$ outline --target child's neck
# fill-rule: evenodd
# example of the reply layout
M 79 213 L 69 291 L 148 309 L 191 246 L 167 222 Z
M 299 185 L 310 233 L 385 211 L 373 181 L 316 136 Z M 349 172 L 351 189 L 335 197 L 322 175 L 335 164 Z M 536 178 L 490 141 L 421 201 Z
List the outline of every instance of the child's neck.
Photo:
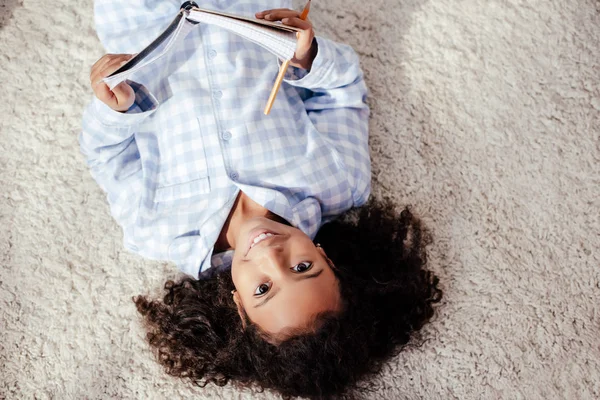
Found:
M 264 217 L 278 221 L 287 224 L 282 218 L 274 214 L 253 200 L 240 190 L 232 208 L 225 222 L 213 249 L 215 253 L 231 249 L 235 249 L 239 229 L 245 220 L 256 217 Z

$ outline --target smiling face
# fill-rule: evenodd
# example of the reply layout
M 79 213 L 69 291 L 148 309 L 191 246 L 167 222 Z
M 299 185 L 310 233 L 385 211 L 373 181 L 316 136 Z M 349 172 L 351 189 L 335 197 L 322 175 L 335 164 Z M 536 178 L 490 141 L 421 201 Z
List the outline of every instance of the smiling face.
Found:
M 339 311 L 341 307 L 341 299 L 337 280 L 323 250 L 315 245 L 307 235 L 298 229 L 263 217 L 250 218 L 241 226 L 236 240 L 237 244 L 232 263 L 232 278 L 235 286 L 234 299 L 250 320 L 264 331 L 276 336 L 288 330 L 304 329 L 309 330 L 315 328 L 312 324 L 317 314 L 329 311 Z

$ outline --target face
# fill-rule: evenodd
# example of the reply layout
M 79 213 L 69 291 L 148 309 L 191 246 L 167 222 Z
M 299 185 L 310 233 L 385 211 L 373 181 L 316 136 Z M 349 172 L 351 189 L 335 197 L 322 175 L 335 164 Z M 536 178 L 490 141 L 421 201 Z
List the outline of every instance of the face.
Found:
M 263 217 L 257 217 L 245 221 L 238 233 L 232 266 L 232 276 L 235 287 L 234 298 L 238 307 L 243 309 L 249 319 L 267 333 L 277 335 L 289 329 L 310 329 L 316 315 L 326 311 L 340 311 L 341 301 L 337 280 L 329 264 L 323 249 L 316 247 L 309 237 L 298 229 Z

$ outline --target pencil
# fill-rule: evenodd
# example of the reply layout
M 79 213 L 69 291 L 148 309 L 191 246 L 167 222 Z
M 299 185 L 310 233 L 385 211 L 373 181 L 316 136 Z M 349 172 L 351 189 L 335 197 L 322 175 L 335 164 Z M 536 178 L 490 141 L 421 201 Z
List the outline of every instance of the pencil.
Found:
M 304 20 L 307 18 L 310 8 L 311 0 L 308 0 L 308 1 L 303 10 L 299 18 L 302 20 Z
M 290 60 L 286 60 L 281 66 L 277 77 L 271 92 L 267 103 L 264 110 L 264 114 L 267 115 L 269 114 L 273 104 L 286 72 L 289 66 Z M 302 20 L 306 19 L 309 13 L 311 0 L 308 0 L 299 18 Z

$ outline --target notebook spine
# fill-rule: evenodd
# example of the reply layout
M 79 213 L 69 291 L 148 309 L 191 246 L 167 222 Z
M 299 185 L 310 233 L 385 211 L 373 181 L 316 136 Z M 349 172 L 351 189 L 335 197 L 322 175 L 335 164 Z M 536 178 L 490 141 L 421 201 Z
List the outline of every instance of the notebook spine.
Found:
M 170 37 L 177 28 L 182 17 L 182 12 L 177 14 L 177 15 L 167 28 L 151 43 L 138 54 L 128 62 L 120 68 L 112 73 L 106 78 L 109 78 L 128 70 L 134 67 L 142 61 L 159 46 L 168 38 Z

